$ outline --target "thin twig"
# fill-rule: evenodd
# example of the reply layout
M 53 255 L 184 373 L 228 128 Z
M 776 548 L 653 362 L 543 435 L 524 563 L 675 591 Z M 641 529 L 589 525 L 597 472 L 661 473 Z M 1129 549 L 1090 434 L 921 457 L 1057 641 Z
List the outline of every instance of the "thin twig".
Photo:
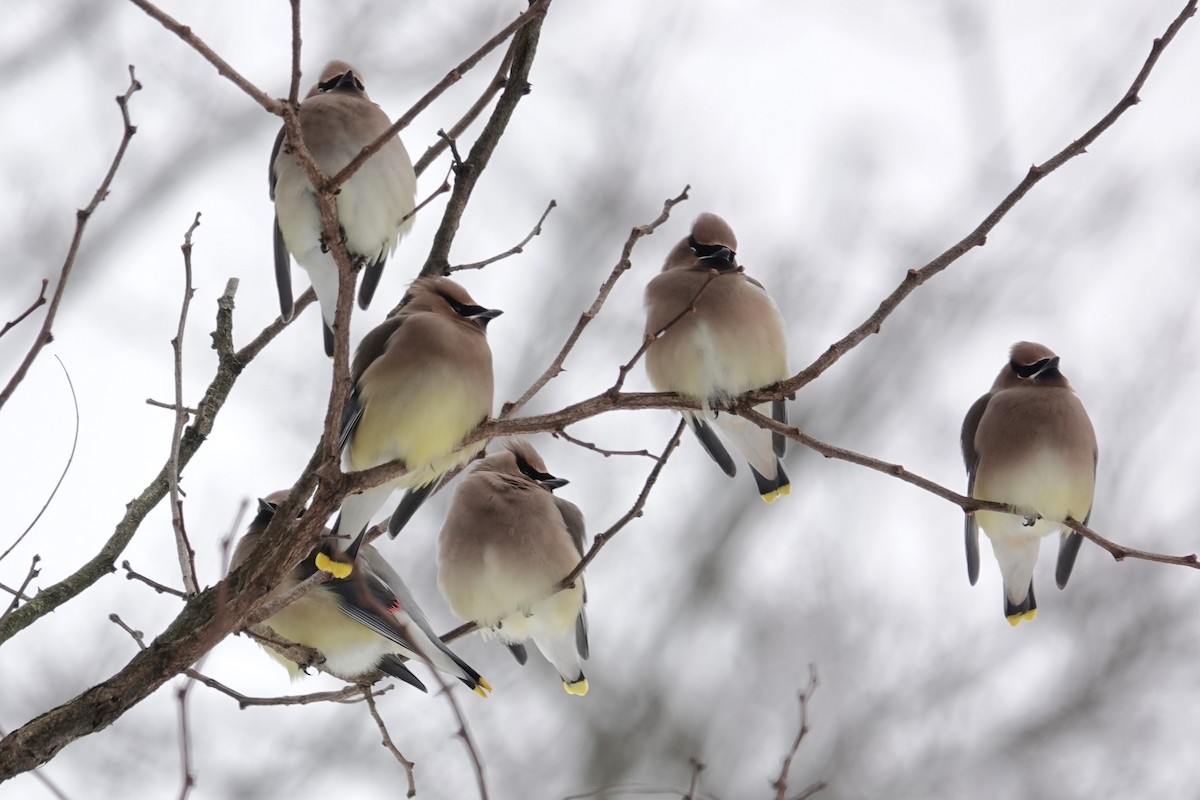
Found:
M 128 633 L 134 640 L 137 644 L 140 650 L 146 650 L 146 645 L 143 632 L 135 629 L 125 623 L 121 617 L 115 613 L 109 615 L 109 620 Z
M 451 188 L 449 177 L 452 171 L 450 167 L 440 185 L 420 203 L 402 217 L 399 224 L 402 225 L 431 203 L 436 197 L 449 192 Z
M 645 457 L 658 461 L 659 457 L 645 449 L 635 451 L 629 450 L 611 450 L 602 448 L 593 443 L 582 440 L 569 434 L 564 429 L 550 433 L 553 437 L 562 439 L 583 448 L 600 454 L 606 457 L 617 456 L 636 456 Z
M 19 588 L 15 591 L 9 590 L 13 595 L 12 599 L 5 611 L 0 617 L 0 623 L 11 614 L 18 606 L 23 597 L 28 603 L 28 599 L 24 593 L 33 579 L 37 577 L 40 573 L 37 565 L 41 559 L 40 555 L 35 554 L 32 558 L 29 569 Z
M 524 252 L 524 247 L 536 236 L 540 235 L 542 231 L 542 226 L 549 214 L 558 205 L 552 198 L 532 230 L 517 244 L 504 252 L 481 261 L 460 265 L 452 266 L 447 269 L 447 274 L 459 271 L 481 269 L 489 265 Z
M 183 340 L 190 303 L 193 296 L 191 253 L 193 233 L 199 225 L 201 214 L 197 212 L 193 221 L 185 233 L 182 249 L 184 269 L 184 289 L 176 335 L 170 342 L 173 350 L 175 419 L 173 428 L 167 474 L 171 516 L 177 553 L 185 593 L 191 595 L 200 591 L 195 562 L 195 554 L 188 539 L 184 520 L 180 485 L 180 448 L 183 431 L 190 418 L 185 406 L 183 396 Z M 190 785 L 185 784 L 184 795 L 190 790 Z
M 195 777 L 192 770 L 192 762 L 190 730 L 188 721 L 187 704 L 190 687 L 194 684 L 189 679 L 177 690 L 176 695 L 179 712 L 179 720 L 182 781 L 179 800 L 186 800 L 195 785 Z
M 809 702 L 818 685 L 818 676 L 815 664 L 809 664 L 809 680 L 807 686 L 798 693 L 799 711 L 799 729 L 790 749 L 785 756 L 781 770 L 778 777 L 772 785 L 776 790 L 776 800 L 786 800 L 787 782 L 793 760 L 804 738 L 809 731 L 807 716 Z
M 459 728 L 455 735 L 462 739 L 470 757 L 476 777 L 481 800 L 488 800 L 489 796 L 485 775 L 484 762 L 469 728 L 464 714 L 455 697 L 451 687 L 439 670 L 433 670 L 432 674 L 441 687 L 441 694 L 445 696 L 457 720 Z
M 1172 556 L 1133 548 L 1118 544 L 1106 538 L 1075 520 L 1069 518 L 1062 521 L 1064 525 L 1105 550 L 1118 562 L 1130 558 L 1164 564 L 1186 566 L 1194 568 L 1200 568 L 1200 564 L 1195 553 L 1182 556 Z
M 28 602 L 31 598 L 31 597 L 25 594 L 21 590 L 13 588 L 2 582 L 0 582 L 0 591 L 3 591 L 15 596 L 17 598 L 22 601 Z
M 1148 56 L 1133 82 L 1113 108 L 1083 134 L 1042 164 L 1031 166 L 1026 175 L 979 225 L 966 236 L 919 269 L 910 269 L 897 288 L 883 300 L 875 311 L 862 323 L 832 345 L 811 364 L 791 378 L 754 395 L 755 403 L 771 397 L 785 397 L 811 382 L 872 334 L 878 333 L 886 319 L 912 291 L 947 268 L 972 249 L 985 245 L 988 235 L 1031 189 L 1049 175 L 1074 158 L 1087 152 L 1087 148 L 1128 110 L 1139 102 L 1138 95 L 1166 46 L 1175 38 L 1181 28 L 1196 12 L 1197 0 L 1189 0 L 1161 37 L 1155 39 Z
M 663 326 L 651 334 L 646 335 L 638 349 L 629 361 L 619 367 L 617 380 L 607 392 L 614 396 L 619 393 L 624 384 L 628 374 L 655 341 L 683 319 L 697 310 L 696 304 L 709 285 L 721 274 L 716 270 L 710 269 L 704 282 L 689 302 L 683 306 L 679 312 Z
M 257 706 L 278 706 L 305 705 L 324 702 L 334 702 L 341 703 L 358 702 L 362 695 L 360 685 L 350 684 L 338 690 L 291 696 L 269 697 L 255 697 L 245 695 L 191 668 L 184 672 L 188 677 L 233 699 L 238 703 L 240 710 Z M 391 684 L 374 690 L 375 695 L 380 695 L 394 688 Z
M 197 413 L 196 409 L 190 407 L 184 406 L 182 408 L 178 405 L 173 403 L 166 403 L 149 398 L 145 400 L 145 404 L 152 406 L 178 412 L 181 411 L 189 415 L 193 416 Z
M 688 760 L 692 768 L 692 774 L 688 790 L 683 800 L 698 800 L 698 794 L 700 774 L 704 771 L 706 765 L 693 756 Z
M 464 162 L 458 150 L 456 139 L 442 129 L 438 129 L 437 135 L 446 145 L 450 151 L 451 155 L 451 171 L 457 173 L 463 167 Z
M 189 594 L 153 580 L 148 577 L 137 572 L 132 568 L 128 560 L 123 560 L 121 566 L 126 572 L 126 576 L 127 580 L 136 580 L 150 587 L 160 594 L 168 594 L 186 600 Z
M 73 404 L 75 419 L 71 449 L 58 480 L 35 517 L 16 539 L 0 556 L 0 562 L 10 554 L 36 525 L 50 505 L 62 484 L 72 465 L 77 448 L 80 426 L 80 416 L 78 400 L 69 372 L 60 358 L 55 354 L 56 360 L 62 369 L 67 382 Z
M 490 52 L 515 33 L 531 26 L 536 27 L 546 12 L 551 0 L 534 0 L 528 8 L 454 68 L 374 141 L 366 147 L 340 171 L 328 180 L 333 187 L 342 185 L 373 155 L 381 149 L 395 136 L 406 127 L 435 100 L 473 68 Z
M 415 764 L 404 756 L 394 743 L 380 714 L 375 704 L 373 690 L 368 684 L 357 687 L 365 701 L 370 714 L 374 720 L 382 736 L 382 744 L 395 758 L 405 770 L 408 786 L 406 797 L 411 798 L 416 795 L 416 790 L 414 770 Z
M 38 308 L 46 303 L 45 293 L 49 282 L 47 278 L 43 278 L 40 291 L 38 296 L 30 306 L 16 318 L 6 323 L 0 330 L 0 338 L 10 330 L 18 325 Z
M 507 74 L 511 66 L 515 42 L 511 42 L 504 55 L 493 78 L 480 96 L 455 125 L 449 129 L 448 136 L 453 140 L 457 140 L 478 117 L 496 95 L 507 84 Z M 447 149 L 447 140 L 439 136 L 436 142 L 427 149 L 414 165 L 415 174 L 421 176 L 437 157 Z
M 0 392 L 0 409 L 4 406 L 22 380 L 45 345 L 52 341 L 51 329 L 55 320 L 68 280 L 73 269 L 87 223 L 102 201 L 108 196 L 111 184 L 122 161 L 129 144 L 137 129 L 131 122 L 128 106 L 129 98 L 143 86 L 135 79 L 134 68 L 129 66 L 130 84 L 123 95 L 117 96 L 116 100 L 121 112 L 123 123 L 122 138 L 108 170 L 88 205 L 76 213 L 76 228 L 41 328 L 25 357 L 5 387 Z
M 102 577 L 114 571 L 116 562 L 147 515 L 167 493 L 167 464 L 163 464 L 157 475 L 126 507 L 126 513 L 97 554 L 67 578 L 42 590 L 32 599 L 0 624 L 0 643 L 77 596 Z M 197 409 L 193 423 L 186 430 L 181 447 L 180 468 L 185 467 L 214 428 L 216 418 L 246 365 L 290 324 L 277 318 L 240 350 L 235 350 L 233 343 L 233 311 L 238 279 L 230 279 L 217 303 L 216 327 L 212 338 L 218 358 L 217 369 Z M 309 288 L 296 301 L 297 313 L 315 301 L 315 293 Z M 315 519 L 310 526 L 313 543 L 319 535 Z M 315 477 L 301 482 L 297 487 L 313 488 Z M 274 566 L 282 572 L 285 568 L 281 562 Z
M 433 240 L 425 263 L 420 270 L 421 277 L 444 274 L 449 265 L 449 253 L 468 203 L 479 178 L 486 168 L 520 101 L 531 90 L 528 78 L 535 57 L 543 19 L 551 0 L 535 0 L 521 16 L 501 32 L 506 38 L 510 29 L 516 32 L 511 48 L 512 60 L 508 78 L 488 120 L 471 148 L 467 158 L 457 170 L 454 187 Z M 499 44 L 505 38 L 498 34 L 478 54 Z M 398 130 L 404 118 L 392 126 Z M 472 66 L 479 59 L 472 55 Z
M 676 795 L 683 796 L 688 790 L 677 786 L 645 784 L 615 784 L 580 793 L 565 796 L 562 800 L 590 800 L 594 798 L 613 796 L 624 797 L 634 795 L 656 796 L 661 795 Z M 719 800 L 715 796 L 697 791 L 695 795 L 695 800 Z
M 792 796 L 787 800 L 807 800 L 826 788 L 827 785 L 825 781 L 817 781 L 807 787 L 797 794 Z
M 290 0 L 291 26 L 291 72 L 288 96 L 288 105 L 294 109 L 299 106 L 299 92 L 301 73 L 301 51 L 302 47 L 301 26 L 301 11 L 300 0 Z
M 571 587 L 575 580 L 596 557 L 601 549 L 625 527 L 632 520 L 641 516 L 649 494 L 654 486 L 671 455 L 680 443 L 682 434 L 686 426 L 685 420 L 681 419 L 677 425 L 672 436 L 658 458 L 657 462 L 651 470 L 633 506 L 605 532 L 597 535 L 588 551 L 578 564 L 558 585 L 559 590 Z
M 229 80 L 261 106 L 272 113 L 279 113 L 279 109 L 282 104 L 274 100 L 243 76 L 214 51 L 187 26 L 180 23 L 160 9 L 148 0 L 129 0 L 135 5 L 145 11 L 148 15 L 177 36 L 187 45 L 198 52 L 201 56 L 217 69 L 218 73 Z
M 688 199 L 690 185 L 686 185 L 681 193 L 675 197 L 666 200 L 658 217 L 650 223 L 632 229 L 623 246 L 619 260 L 601 286 L 593 303 L 581 316 L 559 352 L 548 367 L 516 401 L 504 404 L 499 419 L 508 419 L 523 407 L 551 380 L 564 371 L 563 364 L 584 330 L 597 315 L 620 277 L 632 267 L 631 255 L 635 245 L 641 239 L 654 233 L 656 229 L 667 221 L 674 206 Z

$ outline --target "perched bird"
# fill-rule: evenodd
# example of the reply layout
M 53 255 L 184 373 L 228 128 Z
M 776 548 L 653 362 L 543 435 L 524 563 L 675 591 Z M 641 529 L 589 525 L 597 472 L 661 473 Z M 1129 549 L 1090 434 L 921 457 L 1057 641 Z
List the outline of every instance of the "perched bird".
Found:
M 540 456 L 526 441 L 510 441 L 504 450 L 480 460 L 459 484 L 438 540 L 438 585 L 455 614 L 480 625 L 485 636 L 500 638 L 522 665 L 526 660 L 525 640 L 531 639 L 560 674 L 566 692 L 582 696 L 589 688 L 580 663 L 589 655 L 585 609 L 586 594 L 581 577 L 572 588 L 552 593 L 553 588 L 579 564 L 583 553 L 585 533 L 583 515 L 575 505 L 554 496 L 551 491 L 568 483 L 548 473 Z
M 503 312 L 478 306 L 462 286 L 443 277 L 414 280 L 403 309 L 368 333 L 358 346 L 351 368 L 352 392 L 343 411 L 341 438 L 344 469 L 356 472 L 402 458 L 408 471 L 399 478 L 345 498 L 335 530 L 347 538 L 357 538 L 396 488 L 409 488 L 389 528 L 393 537 L 435 486 L 438 478 L 452 468 L 468 461 L 485 446 L 482 441 L 456 451 L 463 438 L 490 415 L 493 401 L 492 355 L 486 338 L 487 323 Z
M 1042 344 L 1018 341 L 989 392 L 974 402 L 963 421 L 961 444 L 968 477 L 968 493 L 972 498 L 1009 504 L 1021 510 L 1025 517 L 980 510 L 966 517 L 965 536 L 969 581 L 975 585 L 979 570 L 978 530 L 981 526 L 990 539 L 1004 580 L 1004 614 L 1012 626 L 1037 616 L 1032 577 L 1042 536 L 1061 532 L 1056 574 L 1058 588 L 1066 587 L 1082 538 L 1061 523 L 1068 518 L 1087 524 L 1092 509 L 1098 449 L 1093 427 L 1082 404 L 1059 369 L 1059 357 Z
M 683 413 L 708 455 L 731 477 L 737 473 L 735 463 L 709 424 L 712 419 L 749 463 L 761 496 L 768 502 L 790 493 L 790 482 L 779 459 L 784 454 L 786 438 L 770 432 L 735 414 L 712 414 L 708 404 L 725 402 L 742 394 L 780 381 L 789 377 L 783 321 L 778 309 L 759 282 L 747 276 L 736 261 L 736 238 L 730 226 L 716 214 L 702 213 L 696 219 L 689 235 L 670 250 L 661 272 L 647 284 L 645 296 L 647 319 L 645 337 L 660 335 L 646 351 L 646 368 L 655 390 L 675 392 L 701 402 L 705 411 Z M 784 424 L 787 420 L 784 400 L 757 405 L 756 410 Z
M 397 656 L 420 660 L 456 678 L 483 697 L 491 688 L 487 681 L 452 652 L 437 637 L 398 574 L 371 545 L 361 545 L 353 568 L 345 578 L 331 578 L 263 621 L 284 638 L 317 650 L 325 656 L 324 670 L 349 682 L 377 668 L 425 692 L 426 687 Z M 280 491 L 259 500 L 257 515 L 238 544 L 231 560 L 230 572 L 248 558 L 288 492 Z M 332 539 L 328 538 L 287 575 L 282 584 L 268 595 L 268 599 L 284 594 L 316 572 L 320 554 L 339 558 Z M 268 647 L 267 652 L 287 668 L 293 679 L 301 675 L 301 667 Z
M 403 142 L 396 136 L 391 139 L 339 188 L 336 201 L 343 240 L 352 260 L 364 267 L 358 301 L 361 308 L 368 308 L 388 256 L 411 227 L 412 219 L 404 219 L 415 207 L 416 176 Z M 290 150 L 282 127 L 273 146 L 269 168 L 270 195 L 275 204 L 274 246 L 275 268 L 282 318 L 290 320 L 293 310 L 289 252 L 308 273 L 321 307 L 327 356 L 333 353 L 332 329 L 338 292 L 338 269 L 323 234 L 318 199 L 309 178 Z M 300 105 L 297 117 L 306 147 L 323 175 L 333 177 L 392 124 L 386 114 L 367 96 L 360 74 L 345 62 L 334 60 L 325 65 L 319 81 Z

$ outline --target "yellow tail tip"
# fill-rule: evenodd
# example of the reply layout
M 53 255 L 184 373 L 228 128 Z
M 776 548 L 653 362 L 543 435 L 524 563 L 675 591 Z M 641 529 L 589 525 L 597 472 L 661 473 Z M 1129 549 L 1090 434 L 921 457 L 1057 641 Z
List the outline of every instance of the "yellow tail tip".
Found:
M 761 495 L 764 502 L 770 503 L 780 497 L 790 495 L 791 491 L 790 483 L 776 489 Z
M 315 561 L 315 565 L 317 569 L 328 573 L 335 578 L 343 579 L 349 576 L 353 570 L 353 564 L 335 561 L 322 552 L 317 554 Z
M 1022 621 L 1031 621 L 1036 618 L 1037 610 L 1035 609 L 1028 610 L 1028 611 L 1006 617 L 1007 620 L 1011 626 L 1015 627 Z
M 563 682 L 563 686 L 566 692 L 575 696 L 585 696 L 589 688 L 588 682 L 585 677 L 575 682 Z
M 478 680 L 477 685 L 473 688 L 473 692 L 479 696 L 486 699 L 489 692 L 493 691 L 492 687 L 488 681 L 481 676 Z

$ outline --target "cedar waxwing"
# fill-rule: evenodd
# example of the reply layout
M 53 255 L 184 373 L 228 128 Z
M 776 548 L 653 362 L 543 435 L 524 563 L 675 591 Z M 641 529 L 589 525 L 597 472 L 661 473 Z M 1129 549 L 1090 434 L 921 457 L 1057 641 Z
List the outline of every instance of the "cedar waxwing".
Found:
M 683 413 L 708 455 L 732 478 L 737 467 L 708 422 L 715 417 L 708 409 L 709 404 L 722 402 L 789 377 L 783 321 L 778 309 L 759 282 L 746 275 L 736 262 L 736 237 L 727 223 L 715 214 L 703 213 L 696 218 L 690 234 L 671 250 L 660 273 L 648 283 L 645 296 L 647 319 L 645 335 L 651 337 L 684 312 L 649 348 L 646 354 L 646 368 L 655 390 L 673 392 L 695 399 L 705 406 L 702 413 Z M 714 421 L 750 465 L 760 494 L 767 503 L 790 492 L 790 482 L 779 459 L 784 454 L 786 438 L 772 433 L 735 414 L 717 414 Z M 784 424 L 788 420 L 783 399 L 757 406 L 756 410 Z
M 387 258 L 410 228 L 413 219 L 401 220 L 415 208 L 416 176 L 402 141 L 396 135 L 338 188 L 337 205 L 342 237 L 352 260 L 365 266 L 358 301 L 361 308 L 368 308 Z M 285 130 L 281 128 L 272 150 L 269 173 L 270 195 L 275 204 L 274 246 L 275 268 L 282 318 L 290 320 L 293 308 L 289 252 L 307 272 L 321 306 L 327 356 L 333 353 L 332 333 L 338 290 L 338 270 L 327 243 L 322 238 L 322 224 L 317 197 L 307 176 L 285 144 Z M 327 63 L 318 82 L 299 106 L 298 119 L 306 146 L 322 173 L 331 178 L 392 124 L 387 116 L 367 95 L 359 73 L 342 60 Z
M 487 681 L 446 647 L 435 634 L 398 574 L 370 544 L 363 544 L 353 568 L 345 579 L 331 578 L 263 622 L 285 638 L 318 650 L 325 656 L 324 670 L 349 682 L 377 668 L 425 692 L 426 688 L 397 656 L 420 660 L 458 679 L 483 697 L 491 688 Z M 288 493 L 286 489 L 259 500 L 259 511 L 235 549 L 230 566 L 230 572 L 246 560 Z M 282 595 L 315 573 L 318 553 L 339 557 L 331 536 L 294 568 L 268 597 Z M 270 648 L 263 648 L 286 667 L 294 680 L 302 674 L 299 666 Z
M 409 488 L 394 516 L 389 530 L 393 537 L 448 470 L 470 460 L 486 443 L 478 442 L 455 452 L 463 438 L 490 415 L 493 401 L 492 356 L 485 334 L 487 323 L 503 312 L 478 306 L 462 286 L 446 278 L 437 277 L 414 280 L 403 309 L 367 334 L 358 346 L 351 368 L 352 393 L 343 410 L 341 442 L 345 470 L 359 471 L 402 458 L 408 471 L 397 479 L 345 498 L 335 530 L 351 540 L 359 537 L 396 488 Z
M 580 663 L 589 656 L 585 610 L 586 593 L 581 576 L 572 588 L 549 594 L 580 562 L 584 549 L 584 519 L 577 506 L 554 496 L 551 491 L 568 483 L 547 473 L 544 463 L 532 446 L 520 440 L 508 442 L 505 450 L 482 459 L 459 484 L 438 540 L 438 585 L 454 613 L 481 626 L 484 636 L 500 638 L 522 665 L 528 656 L 522 643 L 531 638 L 558 672 L 568 693 L 583 696 L 589 688 Z
M 1083 538 L 1060 523 L 1068 517 L 1087 525 L 1092 507 L 1098 450 L 1093 427 L 1080 400 L 1059 370 L 1059 357 L 1041 343 L 1019 342 L 1012 347 L 1010 360 L 996 379 L 990 392 L 975 402 L 964 419 L 961 442 L 968 478 L 968 493 L 972 498 L 1009 504 L 1025 512 L 1025 517 L 982 510 L 966 516 L 965 536 L 969 581 L 975 585 L 979 569 L 978 530 L 981 526 L 990 539 L 1003 577 L 1006 617 L 1012 626 L 1037 615 L 1032 579 L 1042 537 L 1057 531 L 1061 533 L 1056 573 L 1057 586 L 1065 588 Z

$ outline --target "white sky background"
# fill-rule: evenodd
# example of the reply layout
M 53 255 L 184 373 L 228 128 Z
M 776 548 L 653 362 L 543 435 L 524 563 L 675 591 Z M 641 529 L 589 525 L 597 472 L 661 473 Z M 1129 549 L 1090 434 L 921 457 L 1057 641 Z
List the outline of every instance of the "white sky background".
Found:
M 471 638 L 454 647 L 498 688 L 488 701 L 460 693 L 496 798 L 554 798 L 614 784 L 687 788 L 691 756 L 706 763 L 701 790 L 722 799 L 765 796 L 797 727 L 795 695 L 813 662 L 821 676 L 791 786 L 826 780 L 825 798 L 1185 796 L 1199 739 L 1194 572 L 1112 558 L 1086 544 L 1067 592 L 1053 587 L 1053 544 L 1048 542 L 1036 577 L 1040 618 L 1011 630 L 1002 618 L 999 574 L 987 548 L 978 587 L 967 585 L 958 509 L 894 479 L 791 447 L 792 497 L 764 507 L 746 474 L 728 481 L 688 437 L 638 520 L 613 540 L 588 572 L 592 650 L 587 698 L 570 698 L 538 655 L 522 669 L 499 647 Z M 540 373 L 613 265 L 626 235 L 690 182 L 692 198 L 634 252 L 634 265 L 556 379 L 527 411 L 550 410 L 607 388 L 640 341 L 642 288 L 699 211 L 715 210 L 736 228 L 741 262 L 771 290 L 789 323 L 790 364 L 797 371 L 869 314 L 902 277 L 968 233 L 1025 174 L 1095 123 L 1120 97 L 1183 0 L 1042 2 L 556 3 L 545 21 L 532 83 L 475 194 L 450 258 L 455 264 L 487 257 L 522 239 L 552 197 L 560 204 L 524 255 L 459 277 L 480 302 L 507 312 L 490 327 L 500 407 Z M 0 33 L 3 263 L 0 320 L 17 316 L 61 265 L 78 209 L 89 200 L 121 135 L 116 103 L 131 62 L 145 87 L 130 103 L 139 134 L 89 231 L 49 347 L 0 416 L 2 548 L 30 523 L 53 486 L 70 449 L 74 414 L 56 354 L 68 368 L 80 403 L 79 451 L 58 495 L 29 538 L 0 565 L 0 582 L 18 585 L 36 552 L 44 588 L 90 559 L 168 455 L 171 415 L 143 401 L 171 399 L 171 346 L 182 288 L 181 239 L 196 210 L 195 293 L 186 338 L 185 396 L 193 406 L 211 377 L 214 305 L 229 276 L 239 277 L 234 341 L 243 344 L 276 316 L 266 162 L 279 123 L 134 6 L 60 3 L 13 6 Z M 957 443 L 961 419 L 1021 338 L 1051 345 L 1092 415 L 1102 450 L 1093 528 L 1127 545 L 1180 554 L 1196 551 L 1197 424 L 1200 138 L 1194 79 L 1200 72 L 1200 22 L 1190 22 L 1164 56 L 1134 108 L 1081 157 L 1041 183 L 979 248 L 915 292 L 874 336 L 798 396 L 792 418 L 816 437 L 898 463 L 956 490 L 966 485 Z M 243 502 L 293 484 L 319 437 L 329 378 L 315 311 L 309 310 L 246 370 L 184 480 L 187 518 L 203 585 L 220 579 L 220 545 Z M 404 780 L 361 705 L 249 709 L 198 685 L 190 702 L 197 798 L 400 797 Z M 363 71 L 371 97 L 395 118 L 522 3 L 314 3 L 304 12 L 304 91 L 329 57 L 347 58 Z M 0 648 L 0 724 L 7 732 L 113 674 L 137 646 L 106 618 L 112 611 L 153 637 L 181 606 L 115 574 Z M 179 789 L 175 680 L 102 732 L 71 744 L 43 770 L 70 797 L 172 797 Z M 286 94 L 290 49 L 286 3 L 167 3 L 164 7 L 272 96 Z M 395 741 L 416 766 L 419 798 L 476 797 L 473 775 L 445 700 L 401 687 L 380 702 Z M 647 459 L 606 459 L 541 435 L 534 441 L 597 532 L 630 506 L 651 464 Z M 381 544 L 440 630 L 456 624 L 434 586 L 433 547 L 447 498 L 437 497 L 398 541 Z M 200 669 L 250 695 L 289 694 L 336 687 L 326 675 L 291 685 L 277 664 L 240 636 L 217 645 Z M 426 210 L 389 265 L 372 309 L 354 316 L 354 340 L 384 317 L 424 259 L 445 198 Z M 604 416 L 572 431 L 605 447 L 662 449 L 677 419 L 666 411 Z M 496 55 L 421 116 L 403 136 L 414 159 L 460 116 L 495 69 Z M 123 557 L 159 581 L 179 583 L 166 503 L 150 516 Z M 37 326 L 33 319 L 0 340 L 0 376 L 12 374 Z M 26 775 L 3 788 L 5 797 L 51 796 Z M 425 196 L 446 172 L 444 157 L 419 182 Z M 639 367 L 626 388 L 650 389 Z

